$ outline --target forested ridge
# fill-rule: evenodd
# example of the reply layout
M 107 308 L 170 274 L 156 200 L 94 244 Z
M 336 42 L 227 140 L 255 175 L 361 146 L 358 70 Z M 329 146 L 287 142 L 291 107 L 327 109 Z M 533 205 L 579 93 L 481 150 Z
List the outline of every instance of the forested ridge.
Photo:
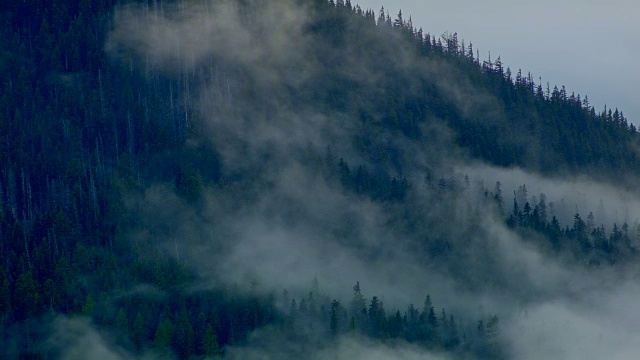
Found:
M 498 57 L 484 59 L 474 47 L 454 34 L 430 35 L 399 14 L 363 9 L 349 1 L 163 1 L 88 0 L 26 1 L 11 0 L 0 5 L 0 315 L 1 358 L 84 358 L 99 349 L 121 359 L 147 356 L 186 358 L 259 358 L 263 353 L 276 358 L 333 358 L 345 355 L 325 352 L 335 343 L 370 341 L 398 350 L 406 346 L 450 358 L 518 358 L 515 346 L 500 330 L 503 308 L 481 309 L 482 292 L 503 291 L 522 307 L 545 300 L 540 284 L 526 285 L 526 270 L 501 263 L 500 249 L 511 245 L 491 240 L 507 233 L 556 263 L 601 275 L 637 263 L 640 226 L 631 209 L 618 209 L 620 202 L 600 201 L 600 208 L 586 208 L 543 193 L 529 194 L 525 183 L 503 194 L 504 179 L 471 173 L 476 164 L 506 170 L 515 168 L 552 179 L 588 177 L 610 187 L 632 185 L 640 170 L 638 129 L 616 108 L 594 109 L 586 98 L 506 67 Z M 413 279 L 432 272 L 452 281 L 430 280 Z M 475 293 L 479 304 L 462 304 Z M 409 286 L 404 292 L 383 281 Z

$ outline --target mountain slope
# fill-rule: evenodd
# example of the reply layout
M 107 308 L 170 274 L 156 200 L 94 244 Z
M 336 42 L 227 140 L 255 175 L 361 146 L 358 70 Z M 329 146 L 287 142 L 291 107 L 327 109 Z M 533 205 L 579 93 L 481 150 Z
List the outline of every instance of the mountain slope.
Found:
M 0 68 L 0 312 L 6 357 L 70 357 L 99 349 L 117 358 L 169 355 L 177 357 L 350 357 L 356 348 L 363 359 L 378 354 L 413 357 L 427 352 L 447 358 L 521 358 L 540 328 L 528 324 L 548 321 L 547 309 L 576 302 L 590 310 L 575 316 L 592 322 L 590 289 L 627 298 L 620 284 L 633 277 L 638 225 L 633 213 L 640 204 L 634 191 L 616 186 L 622 178 L 630 183 L 637 175 L 637 131 L 618 110 L 598 112 L 563 88 L 548 90 L 519 72 L 515 76 L 498 61 L 482 60 L 455 35 L 438 38 L 414 29 L 408 22 L 339 2 L 268 1 L 45 2 L 13 2 L 2 13 Z M 557 337 L 549 336 L 540 348 L 551 358 Z M 529 338 L 510 331 L 519 326 L 533 333 Z M 365 299 L 359 283 L 376 295 Z M 536 316 L 530 322 L 520 315 L 529 310 Z

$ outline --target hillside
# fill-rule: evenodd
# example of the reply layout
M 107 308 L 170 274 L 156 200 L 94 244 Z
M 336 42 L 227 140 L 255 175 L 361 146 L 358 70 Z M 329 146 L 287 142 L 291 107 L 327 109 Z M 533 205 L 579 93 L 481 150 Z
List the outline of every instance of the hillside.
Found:
M 84 358 L 98 354 L 117 359 L 142 358 L 415 358 L 429 354 L 437 358 L 476 359 L 605 356 L 634 352 L 634 324 L 617 311 L 636 299 L 640 197 L 633 186 L 640 170 L 638 131 L 618 109 L 595 110 L 586 98 L 510 69 L 498 59 L 483 59 L 455 34 L 431 35 L 398 16 L 363 9 L 347 1 L 108 1 L 69 0 L 63 1 L 10 1 L 0 12 L 0 336 L 5 346 L 0 352 L 6 358 Z M 595 338 L 578 349 L 567 344 Z

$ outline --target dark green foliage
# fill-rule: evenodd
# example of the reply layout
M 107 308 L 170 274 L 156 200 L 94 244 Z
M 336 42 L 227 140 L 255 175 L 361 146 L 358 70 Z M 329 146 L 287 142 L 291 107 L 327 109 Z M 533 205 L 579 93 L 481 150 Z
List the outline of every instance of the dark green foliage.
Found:
M 0 268 L 0 319 L 9 314 L 11 310 L 11 295 L 9 287 L 9 282 L 2 268 Z
M 124 61 L 115 61 L 103 51 L 113 23 L 113 7 L 127 0 L 10 1 L 0 14 L 0 325 L 20 326 L 47 314 L 86 315 L 104 329 L 118 333 L 135 354 L 151 347 L 185 358 L 222 355 L 228 344 L 242 344 L 253 330 L 274 326 L 291 339 L 305 339 L 306 335 L 357 333 L 381 341 L 399 339 L 440 351 L 465 352 L 464 345 L 489 359 L 502 356 L 497 316 L 479 322 L 476 331 L 465 329 L 457 318 L 443 310 L 439 318 L 429 296 L 421 311 L 411 304 L 406 310 L 386 309 L 377 295 L 367 300 L 356 282 L 352 301 L 343 304 L 312 289 L 308 296 L 285 301 L 285 311 L 265 294 L 240 295 L 226 288 L 198 292 L 189 287 L 198 279 L 177 246 L 190 240 L 178 239 L 170 220 L 160 224 L 146 224 L 130 201 L 144 195 L 150 184 L 162 184 L 175 191 L 177 203 L 186 203 L 197 213 L 212 188 L 228 197 L 232 215 L 253 207 L 259 195 L 270 190 L 267 172 L 281 154 L 267 154 L 259 166 L 226 172 L 218 146 L 209 139 L 205 120 L 189 98 L 179 100 L 178 92 L 196 92 L 196 80 L 205 70 L 182 71 L 177 78 L 165 75 L 155 65 L 123 53 Z M 357 130 L 351 138 L 333 140 L 351 144 L 358 154 L 326 153 L 294 154 L 311 159 L 309 167 L 346 195 L 383 205 L 389 209 L 388 225 L 399 235 L 419 239 L 416 251 L 443 267 L 454 263 L 451 235 L 427 232 L 450 213 L 417 203 L 414 192 L 424 190 L 429 201 L 443 206 L 471 191 L 470 179 L 453 176 L 430 158 L 424 184 L 413 184 L 408 176 L 414 165 L 405 161 L 413 155 L 399 143 L 433 145 L 434 157 L 463 149 L 467 155 L 500 166 L 517 166 L 546 174 L 585 173 L 610 181 L 640 173 L 637 130 L 618 109 L 596 112 L 585 97 L 569 95 L 564 87 L 546 91 L 519 70 L 514 79 L 499 59 L 482 61 L 452 33 L 439 39 L 414 28 L 400 11 L 393 21 L 387 12 L 365 11 L 347 1 L 312 1 L 310 20 L 304 34 L 313 44 L 306 55 L 321 68 L 295 90 L 256 91 L 248 80 L 242 89 L 256 92 L 252 106 L 267 114 L 273 97 L 287 98 L 293 111 L 302 109 L 347 122 Z M 530 204 L 524 184 L 514 198 L 507 225 L 525 237 L 536 234 L 537 244 L 551 254 L 568 254 L 586 264 L 611 264 L 634 260 L 637 255 L 628 224 L 614 224 L 611 232 L 578 214 L 565 229 L 547 207 L 545 196 Z M 498 181 L 492 194 L 484 188 L 484 196 L 501 211 L 510 207 Z M 490 100 L 465 103 L 440 84 L 446 80 L 458 90 Z M 234 83 L 244 84 L 246 74 L 229 64 L 218 65 Z M 367 79 L 356 78 L 346 54 L 355 54 L 358 66 L 371 71 Z M 161 290 L 167 297 L 130 293 L 140 283 Z M 17 346 L 27 349 L 35 335 L 26 329 Z M 350 224 L 336 234 L 349 242 Z M 243 114 L 242 109 L 225 109 L 224 115 Z M 170 249 L 156 245 L 171 237 Z
M 123 308 L 120 308 L 117 314 L 115 321 L 115 327 L 120 330 L 120 332 L 124 334 L 129 333 L 129 321 L 127 317 L 126 313 Z
M 331 302 L 330 313 L 330 324 L 329 326 L 331 334 L 335 336 L 338 332 L 338 320 L 340 309 L 340 303 L 336 300 L 335 299 Z
M 96 303 L 91 294 L 87 294 L 86 300 L 83 306 L 82 305 L 81 313 L 86 316 L 90 316 L 94 315 L 94 312 L 96 307 Z
M 183 306 L 179 313 L 175 331 L 175 346 L 180 357 L 186 358 L 195 352 L 195 336 L 192 323 L 186 308 L 183 304 Z
M 153 339 L 153 345 L 156 349 L 161 350 L 167 350 L 171 346 L 174 333 L 174 327 L 172 323 L 168 318 L 158 323 Z
M 368 332 L 369 336 L 376 338 L 380 338 L 386 331 L 386 326 L 385 321 L 386 321 L 384 309 L 382 304 L 375 295 L 371 300 L 368 311 L 368 316 L 367 323 L 369 327 Z
M 20 275 L 15 283 L 15 288 L 13 292 L 13 298 L 12 302 L 13 306 L 14 314 L 17 320 L 24 320 L 39 313 L 40 297 L 38 286 L 30 271 Z
M 541 194 L 539 202 L 532 211 L 528 201 L 525 205 L 525 211 L 520 211 L 515 193 L 513 203 L 513 210 L 507 220 L 507 224 L 522 235 L 531 238 L 531 231 L 542 235 L 547 242 L 538 244 L 545 248 L 549 248 L 552 252 L 573 257 L 576 261 L 586 264 L 596 265 L 604 262 L 611 263 L 631 261 L 637 256 L 638 251 L 632 243 L 632 237 L 629 233 L 629 224 L 623 224 L 622 229 L 614 222 L 611 231 L 608 236 L 604 225 L 596 226 L 593 213 L 589 212 L 586 223 L 578 212 L 573 216 L 571 227 L 562 228 L 558 219 L 555 215 L 547 222 L 547 215 L 546 196 Z
M 476 334 L 475 328 L 469 328 L 459 325 L 453 315 L 447 315 L 442 309 L 442 319 L 436 319 L 433 306 L 429 297 L 425 305 L 429 307 L 428 313 L 418 311 L 411 303 L 407 308 L 403 316 L 400 310 L 396 310 L 387 316 L 383 305 L 377 296 L 373 296 L 365 309 L 361 312 L 362 318 L 359 328 L 353 315 L 349 318 L 337 299 L 330 300 L 322 296 L 325 303 L 320 306 L 327 309 L 326 313 L 301 316 L 285 319 L 291 328 L 286 330 L 289 340 L 300 341 L 308 334 L 310 324 L 320 325 L 320 329 L 316 328 L 310 331 L 317 333 L 326 332 L 333 337 L 345 333 L 353 335 L 358 334 L 383 342 L 392 342 L 399 340 L 410 342 L 433 350 L 454 352 L 471 356 L 478 355 L 484 355 L 488 351 L 493 351 L 497 354 L 500 349 L 498 343 L 500 339 L 497 316 L 492 316 L 489 321 L 491 325 L 490 336 L 486 335 L 482 326 L 482 333 Z M 363 296 L 359 288 L 359 282 L 354 286 L 355 292 L 355 297 L 352 303 L 362 304 L 361 300 Z M 465 340 L 468 345 L 463 349 L 461 337 L 463 333 L 474 334 Z M 354 305 L 358 310 L 361 305 Z M 479 324 L 483 324 L 482 319 Z
M 202 345 L 201 351 L 204 355 L 212 357 L 216 356 L 221 354 L 221 352 L 217 339 L 215 332 L 210 324 L 207 324 L 206 331 L 205 335 L 202 341 Z
M 138 312 L 135 318 L 132 326 L 131 337 L 133 342 L 138 348 L 142 345 L 146 338 L 146 331 L 144 321 L 140 312 Z

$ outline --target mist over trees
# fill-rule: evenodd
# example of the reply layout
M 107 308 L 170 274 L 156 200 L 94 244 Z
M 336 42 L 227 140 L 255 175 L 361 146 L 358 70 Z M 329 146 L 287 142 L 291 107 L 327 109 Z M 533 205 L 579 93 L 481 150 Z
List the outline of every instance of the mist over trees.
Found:
M 364 9 L 349 1 L 66 0 L 62 1 L 9 1 L 0 8 L 0 318 L 1 357 L 14 358 L 315 358 L 422 358 L 426 354 L 437 359 L 578 358 L 585 354 L 613 357 L 635 352 L 633 319 L 615 312 L 636 301 L 640 198 L 634 186 L 640 170 L 638 129 L 617 109 L 595 110 L 585 97 L 505 66 L 499 57 L 485 57 L 456 34 L 433 35 L 415 27 L 407 14 Z M 554 327 L 554 318 L 571 325 L 566 332 Z M 569 351 L 573 340 L 583 338 L 583 348 Z M 619 320 L 614 326 L 604 316 Z

